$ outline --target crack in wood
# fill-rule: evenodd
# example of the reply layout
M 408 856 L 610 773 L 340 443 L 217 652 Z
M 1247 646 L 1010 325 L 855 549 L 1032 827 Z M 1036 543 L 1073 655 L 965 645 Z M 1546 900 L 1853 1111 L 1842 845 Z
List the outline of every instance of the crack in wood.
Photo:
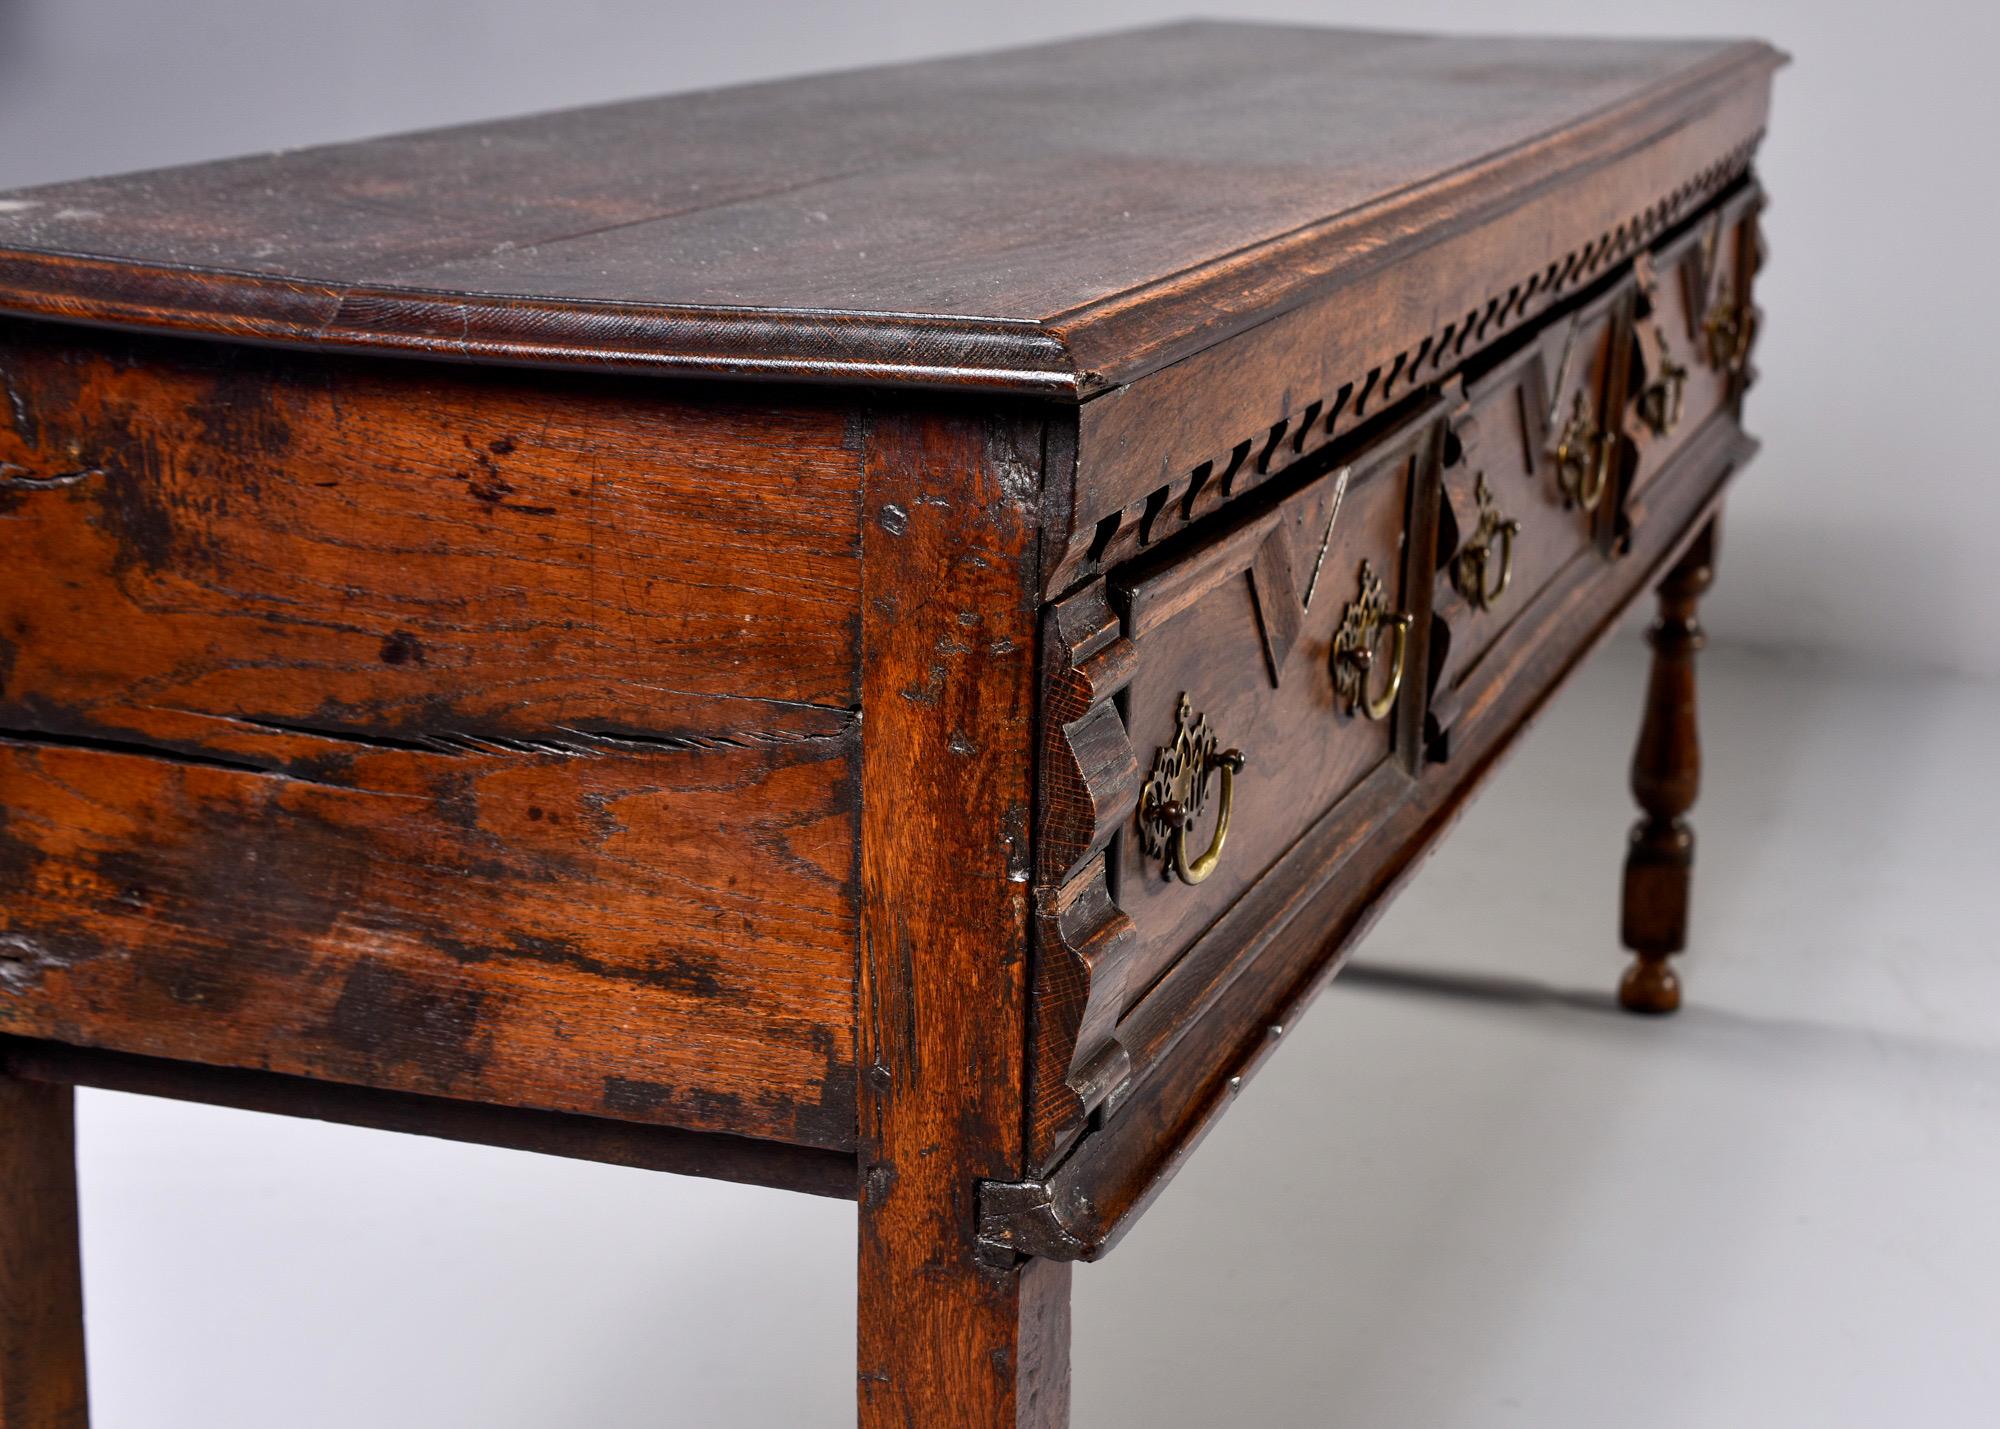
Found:
M 393 798 L 416 798 L 421 796 L 369 790 L 313 777 L 275 766 L 138 739 L 0 727 L 0 744 L 31 748 L 72 749 L 95 753 L 148 758 L 172 765 L 254 775 Z
M 517 755 L 589 758 L 609 752 L 651 750 L 675 752 L 808 745 L 846 740 L 854 721 L 843 721 L 842 728 L 828 732 L 799 732 L 779 730 L 747 730 L 724 734 L 673 734 L 617 728 L 558 726 L 548 735 L 521 736 L 482 731 L 446 730 L 411 736 L 389 735 L 271 718 L 243 716 L 235 722 L 277 733 L 359 745 L 376 750 L 460 757 L 464 756 Z
M 147 757 L 178 765 L 260 774 L 275 774 L 281 772 L 262 764 L 216 755 L 201 753 L 141 740 L 12 728 L 0 728 L 0 743 L 78 749 L 93 752 Z

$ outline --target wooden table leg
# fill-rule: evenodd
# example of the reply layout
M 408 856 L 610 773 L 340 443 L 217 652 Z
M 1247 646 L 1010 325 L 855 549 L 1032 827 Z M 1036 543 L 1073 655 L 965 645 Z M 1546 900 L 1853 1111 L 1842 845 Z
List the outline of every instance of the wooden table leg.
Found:
M 23 1082 L 0 1074 L 0 1429 L 84 1429 L 88 1422 L 74 1149 L 73 1092 L 69 1086 Z
M 998 1278 L 979 1271 L 960 1273 L 940 1259 L 917 1265 L 897 1254 L 894 1242 L 872 1244 L 865 1207 L 861 1261 L 858 1423 L 861 1429 L 930 1429 L 1063 1429 L 1069 1422 L 1070 1263 L 1035 1259 Z
M 1041 448 L 1040 426 L 937 411 L 876 418 L 867 435 L 868 484 L 863 520 L 863 764 L 861 786 L 861 973 L 857 1013 L 859 1183 L 858 1398 L 861 1429 L 1059 1429 L 1068 1422 L 1069 1265 L 1055 1262 L 985 1263 L 977 1252 L 979 1182 L 1016 1179 L 1024 1172 L 1029 920 L 1028 834 L 1035 712 L 1035 479 Z
M 1667 960 L 1685 947 L 1695 835 L 1683 817 L 1696 801 L 1701 776 L 1694 657 L 1705 641 L 1695 613 L 1700 598 L 1711 586 L 1718 528 L 1712 518 L 1657 588 L 1661 613 L 1648 632 L 1653 655 L 1644 717 L 1633 760 L 1632 789 L 1645 815 L 1633 828 L 1625 864 L 1622 901 L 1622 941 L 1635 955 L 1619 985 L 1619 1003 L 1630 1012 L 1669 1014 L 1681 1005 L 1681 982 Z

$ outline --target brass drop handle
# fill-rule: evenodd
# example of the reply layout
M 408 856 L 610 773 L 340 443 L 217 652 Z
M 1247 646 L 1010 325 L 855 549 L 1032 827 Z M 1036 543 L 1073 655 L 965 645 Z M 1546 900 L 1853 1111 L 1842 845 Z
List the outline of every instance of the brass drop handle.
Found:
M 1514 539 L 1520 529 L 1520 521 L 1502 516 L 1495 504 L 1482 472 L 1476 481 L 1475 496 L 1480 514 L 1479 522 L 1472 536 L 1465 541 L 1451 564 L 1451 578 L 1454 586 L 1476 610 L 1491 610 L 1510 585 L 1514 555 Z M 1493 575 L 1495 542 L 1500 548 L 1497 578 Z
M 1563 429 L 1554 452 L 1558 485 L 1565 495 L 1587 513 L 1595 510 L 1608 485 L 1611 445 L 1590 415 L 1585 394 L 1580 390 L 1576 393 L 1570 420 Z
M 1182 881 L 1191 885 L 1200 883 L 1211 875 L 1218 864 L 1229 833 L 1233 804 L 1233 776 L 1245 767 L 1246 759 L 1240 750 L 1230 749 L 1213 754 L 1203 772 L 1204 787 L 1208 772 L 1220 773 L 1217 821 L 1207 850 L 1191 861 L 1188 856 L 1188 836 L 1195 816 L 1178 801 L 1168 800 L 1157 809 L 1157 817 L 1174 827 L 1171 842 L 1172 868 Z
M 1656 321 L 1652 326 L 1649 343 L 1642 339 L 1636 344 L 1641 355 L 1651 354 L 1650 366 L 1655 369 L 1651 380 L 1642 387 L 1635 403 L 1638 417 L 1656 437 L 1667 437 L 1679 425 L 1684 409 L 1688 368 L 1675 360 L 1670 351 L 1665 332 Z
M 1337 696 L 1349 715 L 1358 711 L 1371 720 L 1384 720 L 1394 707 L 1405 678 L 1411 616 L 1389 611 L 1383 586 L 1368 562 L 1361 562 L 1359 594 L 1347 606 L 1334 637 L 1330 657 Z M 1376 648 L 1385 630 L 1390 637 L 1390 658 L 1387 676 L 1378 692 L 1370 696 L 1366 686 L 1376 663 Z
M 1687 369 L 1674 366 L 1665 369 L 1661 378 L 1644 386 L 1635 404 L 1639 418 L 1656 437 L 1670 436 L 1680 420 L 1684 407 L 1684 381 Z
M 1712 367 L 1729 374 L 1738 374 L 1745 370 L 1756 336 L 1756 315 L 1753 307 L 1741 306 L 1726 298 L 1717 301 L 1705 316 L 1702 327 L 1709 362 Z
M 1347 695 L 1349 713 L 1359 710 L 1369 720 L 1381 721 L 1391 712 L 1399 695 L 1406 668 L 1410 617 L 1401 613 L 1385 617 L 1380 626 L 1390 631 L 1391 653 L 1388 675 L 1380 691 L 1371 697 L 1365 694 L 1365 682 L 1375 663 L 1374 652 L 1368 648 L 1355 648 L 1342 652 L 1342 659 L 1351 673 L 1352 692 Z
M 1475 601 L 1481 609 L 1490 609 L 1506 591 L 1511 580 L 1513 562 L 1514 538 L 1520 528 L 1519 520 L 1507 519 L 1497 529 L 1497 536 L 1501 544 L 1502 555 L 1497 580 L 1492 586 L 1483 588 Z
M 1217 868 L 1229 834 L 1233 806 L 1233 779 L 1246 765 L 1246 756 L 1238 749 L 1218 750 L 1215 735 L 1205 716 L 1194 716 L 1188 696 L 1183 694 L 1178 705 L 1175 740 L 1159 748 L 1139 805 L 1140 846 L 1148 854 L 1162 859 L 1163 873 L 1193 886 L 1207 879 Z M 1197 857 L 1189 857 L 1189 834 L 1210 796 L 1212 774 L 1221 776 L 1217 785 L 1218 815 L 1208 848 Z

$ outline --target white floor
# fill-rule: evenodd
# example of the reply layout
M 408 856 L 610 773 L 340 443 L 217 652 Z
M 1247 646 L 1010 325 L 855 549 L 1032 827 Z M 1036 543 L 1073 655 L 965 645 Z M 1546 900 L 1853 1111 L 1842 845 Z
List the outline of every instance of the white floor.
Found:
M 1107 1263 L 1077 1273 L 1075 1422 L 1084 1428 L 1231 1425 L 1434 1429 L 1494 1425 L 1717 1429 L 2000 1423 L 2000 965 L 1993 930 L 2000 871 L 2000 686 L 1843 675 L 1718 648 L 1704 658 L 1707 770 L 1687 1011 L 1657 1024 L 1612 1013 L 1617 872 L 1630 811 L 1622 783 L 1643 674 L 1630 644 L 1602 657 L 1562 701 L 1172 1187 Z M 853 1209 L 839 1203 L 92 1093 L 83 1105 L 84 1206 L 93 1385 L 99 1429 L 837 1425 L 850 1422 Z

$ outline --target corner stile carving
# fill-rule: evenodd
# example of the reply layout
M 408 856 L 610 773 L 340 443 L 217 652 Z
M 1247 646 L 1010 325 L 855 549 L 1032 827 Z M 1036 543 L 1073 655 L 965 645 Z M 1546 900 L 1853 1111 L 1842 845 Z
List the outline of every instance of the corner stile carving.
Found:
M 1140 767 L 1113 698 L 1133 678 L 1137 654 L 1100 580 L 1049 607 L 1044 623 L 1043 778 L 1037 843 L 1036 962 L 1032 978 L 1028 1147 L 1033 1164 L 1046 1167 L 1074 1138 L 1089 1115 L 1127 1077 L 1129 1063 L 1111 1037 L 1136 932 L 1112 899 L 1106 879 L 1105 848 L 1139 795 Z
M 1102 582 L 1097 582 L 1050 606 L 1044 618 L 1044 677 L 1043 710 L 1045 773 L 1038 831 L 1037 883 L 1049 888 L 1066 882 L 1092 854 L 1103 849 L 1138 789 L 1139 764 L 1111 698 L 1127 686 L 1137 667 L 1137 654 Z

